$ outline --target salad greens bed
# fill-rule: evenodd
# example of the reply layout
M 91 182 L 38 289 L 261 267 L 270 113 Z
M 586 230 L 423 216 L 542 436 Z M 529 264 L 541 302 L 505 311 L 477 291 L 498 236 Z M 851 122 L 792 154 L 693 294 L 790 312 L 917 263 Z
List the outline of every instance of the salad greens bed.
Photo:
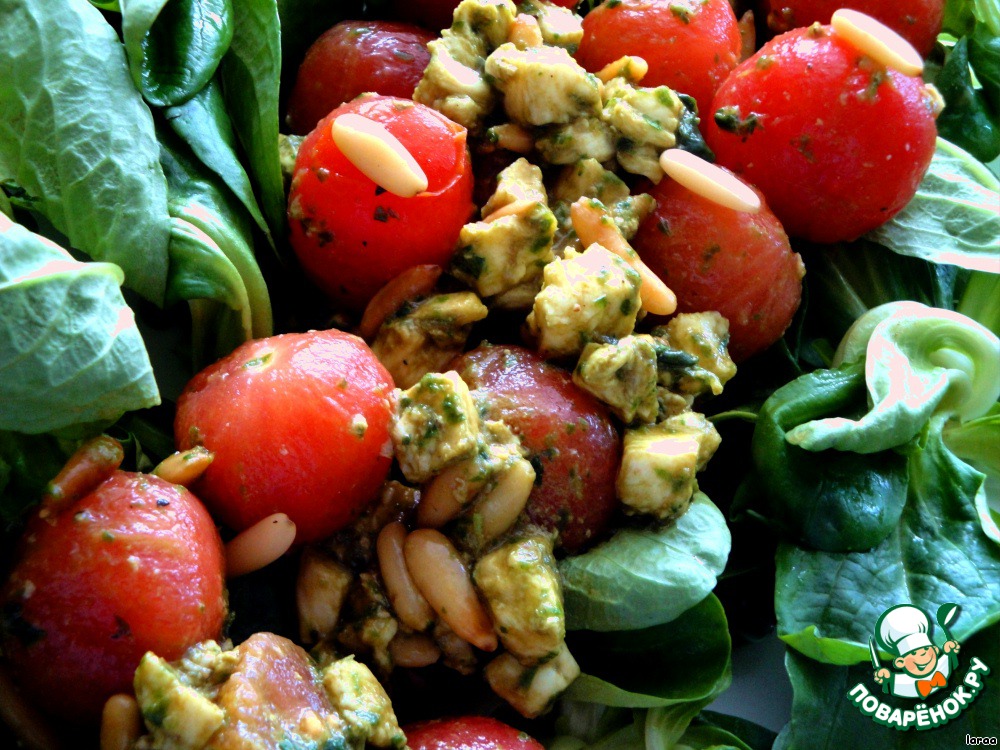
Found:
M 1000 142 L 1000 7 L 995 0 L 949 0 L 939 51 L 926 73 L 946 98 L 937 153 L 915 199 L 897 218 L 853 244 L 801 248 L 808 271 L 803 305 L 783 341 L 750 362 L 708 409 L 725 442 L 689 511 L 665 530 L 624 530 L 593 550 L 561 562 L 570 646 L 583 670 L 547 724 L 532 729 L 549 737 L 552 748 L 687 748 L 953 747 L 967 734 L 997 734 L 1000 683 L 944 729 L 918 734 L 883 729 L 847 704 L 848 689 L 871 676 L 867 641 L 881 611 L 908 602 L 932 611 L 947 601 L 962 605 L 952 632 L 967 653 L 1000 667 L 1000 533 L 996 501 L 1000 491 L 1000 274 L 1000 197 L 996 173 Z M 285 244 L 284 191 L 277 147 L 283 95 L 307 44 L 338 19 L 378 12 L 378 8 L 305 0 L 131 0 L 121 3 L 0 1 L 0 214 L 0 304 L 0 516 L 10 539 L 44 486 L 81 439 L 104 429 L 125 441 L 130 468 L 146 469 L 172 450 L 170 403 L 188 376 L 248 338 L 324 323 L 320 306 L 309 305 Z M 773 623 L 789 648 L 785 664 L 794 690 L 791 721 L 778 737 L 749 722 L 702 709 L 729 686 L 731 642 L 766 633 Z M 250 627 L 243 605 L 268 592 L 241 590 L 237 581 L 232 594 L 237 634 Z M 166 346 L 147 350 L 143 334 L 151 333 Z

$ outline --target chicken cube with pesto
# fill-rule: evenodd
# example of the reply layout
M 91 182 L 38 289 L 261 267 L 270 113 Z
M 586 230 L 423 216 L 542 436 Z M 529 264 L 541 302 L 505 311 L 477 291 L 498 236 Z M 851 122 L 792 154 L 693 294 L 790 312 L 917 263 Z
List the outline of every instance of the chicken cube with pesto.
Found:
M 504 647 L 524 664 L 542 663 L 557 654 L 565 638 L 565 619 L 558 575 L 555 566 L 551 540 L 541 536 L 529 536 L 502 545 L 480 558 L 474 569 L 474 580 L 490 611 L 495 628 Z
M 699 413 L 687 411 L 656 424 L 627 430 L 624 436 L 623 455 L 617 481 L 617 493 L 627 513 L 649 515 L 663 521 L 670 520 L 682 514 L 687 508 L 697 487 L 696 472 L 703 469 L 722 441 L 712 423 Z
M 390 373 L 397 387 L 407 388 L 418 382 L 425 374 L 442 370 L 464 347 L 473 324 L 485 318 L 489 310 L 472 291 L 437 295 L 405 304 L 381 326 L 372 345 L 374 354 Z
M 503 106 L 510 120 L 523 125 L 537 126 L 570 122 L 579 117 L 589 115 L 597 116 L 600 112 L 601 99 L 598 79 L 579 65 L 566 50 L 560 47 L 543 46 L 520 50 L 512 42 L 501 45 L 488 56 L 484 67 L 485 73 L 499 91 L 503 93 Z
M 696 396 L 706 392 L 719 396 L 724 386 L 736 373 L 737 369 L 728 352 L 729 328 L 727 320 L 716 311 L 698 313 L 685 313 L 677 315 L 664 327 L 654 329 L 654 335 L 661 337 L 672 349 L 689 354 L 695 360 L 683 367 L 661 367 L 660 384 L 680 393 Z
M 617 136 L 609 125 L 596 114 L 576 118 L 565 124 L 551 125 L 540 129 L 535 142 L 535 147 L 543 159 L 550 164 L 562 165 L 573 164 L 582 159 L 592 159 L 598 161 L 606 161 L 615 157 Z
M 653 88 L 634 86 L 621 76 L 610 80 L 604 87 L 602 117 L 622 136 L 618 142 L 617 159 L 622 168 L 630 173 L 643 175 L 657 183 L 662 177 L 663 173 L 659 165 L 659 156 L 662 150 L 676 146 L 676 134 L 684 109 L 682 102 L 669 87 L 661 86 Z
M 548 197 L 543 181 L 542 170 L 537 166 L 532 164 L 525 158 L 519 158 L 502 170 L 497 176 L 497 187 L 481 211 L 481 216 L 485 218 L 499 210 L 516 203 L 525 202 L 548 204 Z
M 649 423 L 656 420 L 659 409 L 657 397 L 657 368 L 656 351 L 653 338 L 648 335 L 629 335 L 616 342 L 607 344 L 589 343 L 585 346 L 573 374 L 573 381 L 608 405 L 615 414 L 627 424 L 635 422 Z
M 571 54 L 576 52 L 583 38 L 582 18 L 571 10 L 543 0 L 524 0 L 520 4 L 521 12 L 534 16 L 538 23 L 544 44 L 564 48 Z
M 404 391 L 396 390 L 395 407 L 390 429 L 396 457 L 404 476 L 411 482 L 423 482 L 450 464 L 471 455 L 478 447 L 479 429 L 479 417 L 468 387 L 455 372 L 425 374 L 415 385 Z
M 502 653 L 485 666 L 485 675 L 490 688 L 526 718 L 534 718 L 543 714 L 580 674 L 580 667 L 563 642 L 554 657 L 542 664 L 527 666 L 523 664 L 511 653 Z
M 323 669 L 322 684 L 328 698 L 344 721 L 346 739 L 363 747 L 366 742 L 379 747 L 405 747 L 405 737 L 399 726 L 388 695 L 369 668 L 348 655 Z
M 546 266 L 543 272 L 543 286 L 536 298 L 526 324 L 538 341 L 539 349 L 545 356 L 554 357 L 579 354 L 588 342 L 605 337 L 621 338 L 633 332 L 640 303 L 640 276 L 625 261 L 598 244 L 593 244 L 582 253 L 567 250 L 564 258 L 556 260 Z

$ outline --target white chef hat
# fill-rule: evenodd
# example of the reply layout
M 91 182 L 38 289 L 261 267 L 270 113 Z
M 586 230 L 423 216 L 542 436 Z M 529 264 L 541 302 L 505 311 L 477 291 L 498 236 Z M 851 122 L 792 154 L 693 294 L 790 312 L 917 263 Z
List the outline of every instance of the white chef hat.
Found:
M 895 652 L 898 656 L 902 656 L 916 649 L 927 647 L 933 645 L 929 637 L 930 623 L 928 616 L 920 609 L 911 605 L 897 605 L 883 613 L 876 625 L 877 632 L 880 640 L 887 650 Z

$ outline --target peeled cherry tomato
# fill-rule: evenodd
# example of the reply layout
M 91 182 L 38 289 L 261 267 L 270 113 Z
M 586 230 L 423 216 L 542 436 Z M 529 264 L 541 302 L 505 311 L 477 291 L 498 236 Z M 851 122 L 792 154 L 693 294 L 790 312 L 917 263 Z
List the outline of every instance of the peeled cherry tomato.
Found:
M 740 361 L 770 346 L 783 334 L 799 305 L 804 270 L 800 257 L 791 250 L 788 238 L 776 217 L 764 204 L 758 213 L 741 212 L 722 206 L 696 194 L 669 178 L 665 178 L 647 191 L 657 200 L 657 207 L 641 225 L 632 243 L 644 261 L 677 295 L 679 312 L 717 311 L 728 319 L 730 335 L 729 350 L 734 360 Z
M 391 378 L 361 338 L 335 330 L 283 335 L 249 342 L 193 377 L 178 400 L 174 435 L 181 451 L 200 444 L 214 452 L 216 458 L 196 483 L 196 490 L 216 516 L 232 528 L 240 531 L 272 513 L 285 512 L 297 526 L 296 542 L 317 540 L 350 523 L 375 496 L 390 467 L 392 453 L 388 432 L 391 410 L 388 399 L 393 386 Z
M 908 0 L 904 3 L 897 0 L 765 0 L 768 27 L 774 32 L 781 33 L 799 27 L 807 27 L 814 23 L 828 24 L 834 12 L 842 7 L 860 11 L 882 22 L 906 39 L 925 57 L 930 54 L 942 25 L 944 0 Z
M 716 89 L 740 60 L 741 40 L 736 18 L 728 0 L 611 0 L 601 4 L 585 16 L 583 23 L 584 35 L 575 57 L 588 71 L 594 72 L 625 55 L 635 55 L 643 58 L 650 66 L 641 82 L 642 86 L 664 85 L 695 98 L 703 122 Z
M 288 121 L 292 132 L 304 135 L 313 129 L 318 122 L 337 106 L 367 92 L 404 98 L 411 97 L 430 59 L 426 44 L 436 37 L 433 33 L 414 25 L 385 21 L 344 21 L 329 29 L 314 42 L 307 52 L 299 69 L 289 102 Z
M 466 130 L 432 109 L 412 101 L 378 96 L 357 99 L 341 106 L 324 118 L 302 143 L 295 165 L 288 205 L 290 242 L 307 273 L 336 304 L 359 313 L 379 288 L 406 269 L 421 264 L 446 265 L 453 254 L 460 230 L 475 209 L 472 202 L 473 178 L 466 146 Z M 381 123 L 411 153 L 428 177 L 428 189 L 414 197 L 401 197 L 384 191 L 347 159 L 334 142 L 330 130 L 335 118 L 351 112 Z
M 620 439 L 604 406 L 573 383 L 569 373 L 546 362 L 536 353 L 520 347 L 484 345 L 461 356 L 451 365 L 472 388 L 480 388 L 489 393 L 489 418 L 501 418 L 520 438 L 536 471 L 535 486 L 529 498 L 526 510 L 532 522 L 559 533 L 558 544 L 568 551 L 575 551 L 600 538 L 607 529 L 618 504 L 615 485 L 621 454 Z
M 56 716 L 77 721 L 97 722 L 105 700 L 115 693 L 131 692 L 133 673 L 147 649 L 174 660 L 199 641 L 220 637 L 225 615 L 222 541 L 208 512 L 189 491 L 155 476 L 118 471 L 62 512 L 35 517 L 29 525 L 21 555 L 3 591 L 3 648 L 27 691 L 38 705 Z
M 542 745 L 524 733 L 493 718 L 480 716 L 463 716 L 425 721 L 405 726 L 403 730 L 407 738 L 407 745 L 412 750 L 544 750 Z
M 922 80 L 891 71 L 864 55 L 829 28 L 817 25 L 808 29 L 796 29 L 773 39 L 737 68 L 718 90 L 711 108 L 714 117 L 703 123 L 706 140 L 720 163 L 758 187 L 790 236 L 821 242 L 849 241 L 889 220 L 911 200 L 936 148 L 935 105 Z

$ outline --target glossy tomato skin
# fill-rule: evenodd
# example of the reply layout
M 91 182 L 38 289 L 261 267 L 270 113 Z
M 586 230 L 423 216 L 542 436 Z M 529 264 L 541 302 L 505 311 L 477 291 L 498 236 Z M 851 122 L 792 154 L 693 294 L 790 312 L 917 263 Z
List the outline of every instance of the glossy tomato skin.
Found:
M 911 200 L 935 150 L 935 108 L 922 80 L 904 76 L 863 56 L 827 26 L 795 30 L 774 38 L 733 72 L 716 94 L 711 108 L 716 117 L 703 123 L 707 143 L 719 162 L 759 188 L 789 235 L 818 242 L 851 240 L 889 220 Z
M 769 28 L 776 33 L 782 33 L 795 28 L 809 26 L 814 23 L 828 24 L 834 12 L 842 7 L 860 11 L 884 23 L 906 39 L 925 57 L 930 54 L 942 25 L 944 5 L 944 0 L 908 0 L 904 3 L 897 0 L 765 0 L 763 7 Z
M 787 236 L 778 220 L 765 204 L 759 213 L 740 212 L 717 204 L 692 192 L 670 178 L 666 178 L 648 191 L 657 200 L 657 208 L 641 225 L 632 243 L 645 262 L 678 296 L 678 312 L 717 311 L 728 319 L 730 334 L 729 351 L 734 360 L 740 361 L 770 346 L 783 334 L 799 305 L 804 269 L 800 256 L 792 251 Z
M 588 71 L 595 72 L 624 55 L 637 55 L 646 60 L 650 69 L 640 83 L 644 86 L 667 85 L 676 91 L 695 97 L 703 122 L 716 89 L 740 61 L 741 39 L 735 15 L 727 0 L 615 0 L 600 5 L 583 18 L 584 35 L 575 57 Z
M 357 99 L 341 106 L 324 118 L 303 142 L 296 161 L 288 208 L 290 242 L 307 273 L 337 305 L 359 312 L 379 288 L 407 268 L 422 264 L 448 265 L 461 229 L 473 212 L 473 177 L 466 145 L 466 130 L 423 104 L 391 97 L 374 96 Z M 428 190 L 414 197 L 403 198 L 384 191 L 352 164 L 334 143 L 330 129 L 334 118 L 351 112 L 379 122 L 407 148 L 428 175 Z
M 29 694 L 41 708 L 70 721 L 96 722 L 106 699 L 115 693 L 131 692 L 133 673 L 146 650 L 177 660 L 190 645 L 220 636 L 226 612 L 222 541 L 208 512 L 188 490 L 153 476 L 118 471 L 68 508 L 42 518 L 36 516 L 29 525 L 21 555 L 3 591 L 4 650 Z
M 409 750 L 544 750 L 542 745 L 524 733 L 495 719 L 479 716 L 465 716 L 426 721 L 408 725 L 403 728 Z
M 520 438 L 538 475 L 527 505 L 527 513 L 533 523 L 559 532 L 558 545 L 568 552 L 575 552 L 600 538 L 607 529 L 617 507 L 615 484 L 621 456 L 620 438 L 605 408 L 595 399 L 574 384 L 569 373 L 548 363 L 535 353 L 522 347 L 484 345 L 458 358 L 452 365 L 471 388 L 480 388 L 490 393 L 489 417 L 502 419 Z
M 432 32 L 411 24 L 383 21 L 342 21 L 321 35 L 308 50 L 299 69 L 289 102 L 288 123 L 293 133 L 305 135 L 333 109 L 365 92 L 410 99 L 431 57 L 425 45 L 436 37 Z
M 179 398 L 175 423 L 175 438 L 181 451 L 201 444 L 216 454 L 213 462 L 198 481 L 195 490 L 217 518 L 238 531 L 275 512 L 285 512 L 297 526 L 297 543 L 320 539 L 350 523 L 376 495 L 390 467 L 392 451 L 389 436 L 391 377 L 360 338 L 335 330 L 276 336 L 247 343 L 194 377 Z

